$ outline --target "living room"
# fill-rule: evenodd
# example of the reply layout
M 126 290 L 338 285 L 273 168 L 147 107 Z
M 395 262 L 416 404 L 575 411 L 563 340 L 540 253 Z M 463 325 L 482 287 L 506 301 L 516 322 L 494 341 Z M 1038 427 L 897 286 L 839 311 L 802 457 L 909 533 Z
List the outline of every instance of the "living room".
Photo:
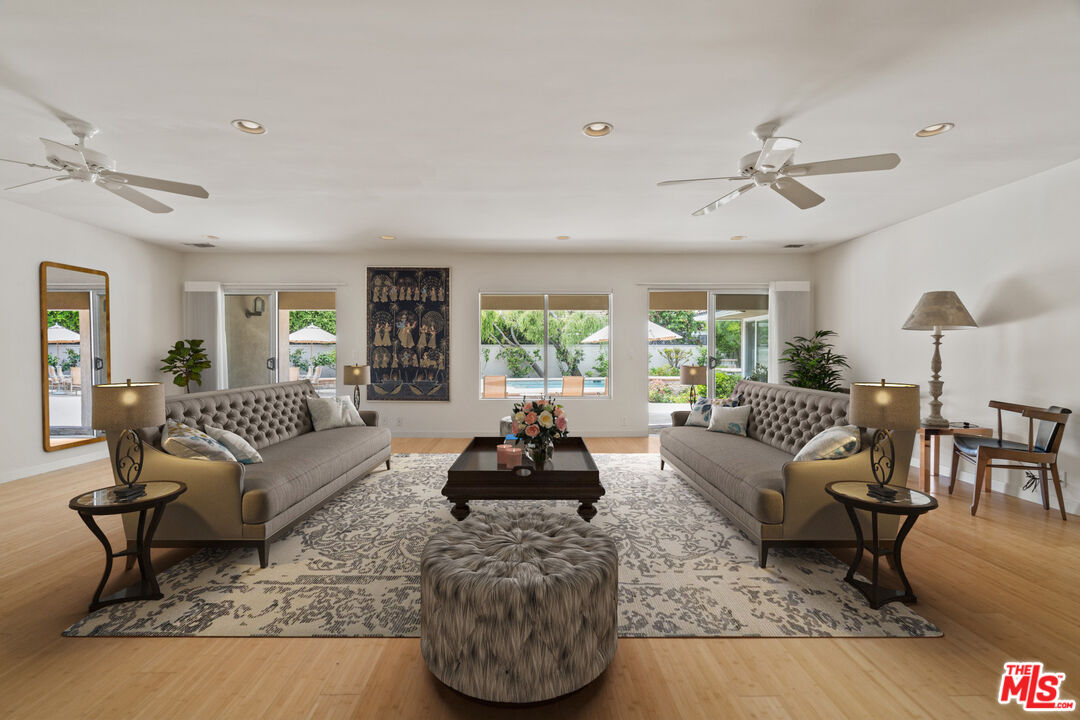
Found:
M 0 360 L 10 410 L 0 422 L 6 460 L 0 474 L 5 559 L 0 562 L 0 709 L 10 717 L 460 717 L 483 716 L 652 717 L 979 717 L 1019 715 L 1024 702 L 1002 696 L 1007 663 L 1034 662 L 1063 677 L 1055 701 L 1072 702 L 1080 677 L 1076 554 L 1080 431 L 1065 409 L 1078 405 L 1068 362 L 1080 348 L 1074 191 L 1080 184 L 1079 100 L 1066 89 L 1080 67 L 1080 14 L 1071 2 L 910 4 L 886 8 L 838 1 L 746 8 L 730 3 L 516 8 L 480 1 L 452 10 L 384 4 L 239 8 L 15 3 L 0 10 L 0 159 L 3 188 L 58 177 L 45 192 L 0 194 L 7 349 Z M 439 634 L 436 620 L 471 609 L 463 602 L 424 616 L 422 594 L 451 581 L 455 562 L 490 563 L 462 534 L 516 520 L 518 510 L 545 513 L 576 534 L 551 562 L 580 582 L 564 553 L 600 564 L 611 541 L 611 619 L 587 609 L 539 627 L 608 622 L 595 665 L 517 666 L 529 653 L 503 656 L 504 694 L 476 690 L 483 668 L 440 667 L 436 648 L 463 648 L 494 631 L 478 620 L 475 638 Z M 277 510 L 271 486 L 257 522 L 243 499 L 244 529 L 207 534 L 196 498 L 231 477 L 249 494 L 277 462 L 301 462 L 300 444 L 361 427 L 321 430 L 305 409 L 294 438 L 276 415 L 246 435 L 225 303 L 230 296 L 263 302 L 243 307 L 252 323 L 285 314 L 266 344 L 241 348 L 264 360 L 268 403 L 342 402 L 362 418 L 370 447 Z M 106 428 L 105 388 L 129 379 L 165 395 L 145 443 L 142 483 L 184 482 L 187 490 L 167 502 L 151 553 L 136 550 L 135 511 L 91 520 L 63 504 L 96 488 L 123 487 L 117 425 Z M 451 486 L 473 440 L 510 434 L 520 458 L 500 467 L 513 484 L 573 456 L 597 473 L 601 494 L 472 496 Z M 214 413 L 267 462 L 174 461 L 157 427 Z M 881 509 L 882 559 L 855 550 L 857 528 L 871 545 L 870 511 L 824 489 L 831 482 L 880 485 L 879 446 L 903 498 L 874 501 L 910 513 L 907 531 Z M 787 342 L 831 330 L 840 393 L 792 386 Z M 714 326 L 756 318 L 767 323 L 766 363 L 724 369 Z M 524 404 L 548 398 L 569 434 L 532 460 Z M 202 339 L 210 367 L 187 389 L 161 368 L 177 340 Z M 302 295 L 301 309 L 333 313 L 331 339 L 290 342 L 289 297 Z M 104 318 L 51 299 L 77 287 L 57 269 L 103 280 Z M 818 434 L 855 426 L 854 453 L 839 460 L 794 459 Z M 554 351 L 557 307 L 597 314 L 573 339 L 581 370 Z M 489 312 L 540 318 L 532 340 L 492 344 Z M 695 332 L 653 337 L 661 294 L 696 324 Z M 860 419 L 867 398 L 883 396 L 908 413 L 885 430 Z M 124 588 L 147 589 L 143 561 L 163 596 L 94 608 L 87 605 Z M 114 549 L 138 552 L 105 570 L 94 521 Z M 679 392 L 653 425 L 652 381 Z M 692 427 L 701 407 L 748 430 Z M 723 310 L 723 298 L 761 296 L 758 315 Z M 920 322 L 943 303 L 938 292 L 969 320 Z M 685 345 L 694 353 L 660 374 L 659 352 Z M 701 403 L 691 407 L 679 370 L 717 378 L 692 385 Z M 53 422 L 62 407 L 82 408 L 81 428 Z M 769 479 L 724 478 L 767 461 Z M 1016 451 L 997 468 L 977 469 L 996 449 Z M 392 277 L 400 301 L 380 297 L 379 277 Z M 533 680 L 573 674 L 550 695 Z M 534 355 L 515 373 L 509 348 Z M 568 378 L 584 374 L 584 392 L 568 392 Z M 314 358 L 334 353 L 320 376 Z

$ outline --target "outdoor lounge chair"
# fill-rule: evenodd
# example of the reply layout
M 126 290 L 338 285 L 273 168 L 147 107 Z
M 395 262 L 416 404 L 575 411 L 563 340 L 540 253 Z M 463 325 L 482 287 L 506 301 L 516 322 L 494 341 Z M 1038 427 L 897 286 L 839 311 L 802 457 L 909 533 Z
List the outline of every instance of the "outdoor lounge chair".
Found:
M 563 376 L 562 381 L 562 388 L 561 395 L 565 397 L 580 397 L 584 395 L 584 376 Z
M 482 398 L 506 398 L 506 376 L 483 376 L 483 387 Z

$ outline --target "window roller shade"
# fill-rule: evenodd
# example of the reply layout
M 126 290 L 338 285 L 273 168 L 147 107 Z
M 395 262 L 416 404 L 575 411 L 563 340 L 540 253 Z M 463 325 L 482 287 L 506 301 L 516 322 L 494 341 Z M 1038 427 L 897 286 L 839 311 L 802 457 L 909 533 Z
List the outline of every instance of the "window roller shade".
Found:
M 650 292 L 649 297 L 650 310 L 654 311 L 669 310 L 699 310 L 703 311 L 708 309 L 708 297 L 705 291 L 674 291 L 672 292 Z
M 593 294 L 584 294 L 582 295 L 548 295 L 548 310 L 570 310 L 575 311 L 584 310 L 605 311 L 609 309 L 609 295 Z
M 278 292 L 278 310 L 336 310 L 336 292 Z
M 540 310 L 544 310 L 544 295 L 501 295 L 483 294 L 481 298 L 481 310 Z

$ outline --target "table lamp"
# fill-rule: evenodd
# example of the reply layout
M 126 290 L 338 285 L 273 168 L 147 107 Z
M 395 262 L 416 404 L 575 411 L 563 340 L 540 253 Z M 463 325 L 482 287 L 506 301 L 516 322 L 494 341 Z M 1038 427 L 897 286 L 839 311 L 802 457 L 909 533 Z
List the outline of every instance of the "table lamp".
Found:
M 92 386 L 92 427 L 120 433 L 114 452 L 116 474 L 123 485 L 113 490 L 119 500 L 132 500 L 145 494 L 145 485 L 139 484 L 138 480 L 142 470 L 144 453 L 143 442 L 136 429 L 163 425 L 165 421 L 165 406 L 163 385 L 155 382 L 141 382 L 133 383 L 129 378 L 125 384 L 103 384 Z
M 930 415 L 922 420 L 924 427 L 945 428 L 949 427 L 949 421 L 941 416 L 942 403 L 939 399 L 942 393 L 943 383 L 940 379 L 941 362 L 940 345 L 943 330 L 965 329 L 979 327 L 954 291 L 933 291 L 924 293 L 902 327 L 906 330 L 932 330 L 934 349 L 931 365 L 932 375 L 929 386 L 931 396 L 930 407 Z
M 868 494 L 880 500 L 891 500 L 898 494 L 895 488 L 888 487 L 893 475 L 895 452 L 891 431 L 913 431 L 919 428 L 920 393 L 918 384 L 887 383 L 883 378 L 880 383 L 860 382 L 852 383 L 849 413 L 849 422 L 861 428 L 875 428 L 875 433 L 872 440 L 870 456 L 871 469 L 876 484 L 868 484 Z
M 690 386 L 690 403 L 693 407 L 697 397 L 696 386 L 706 384 L 706 368 L 703 366 L 697 366 L 683 365 L 680 370 L 680 380 L 681 384 Z
M 353 397 L 354 405 L 359 409 L 361 397 L 361 387 L 370 384 L 370 366 L 364 365 L 346 365 L 344 369 L 344 385 L 354 385 Z

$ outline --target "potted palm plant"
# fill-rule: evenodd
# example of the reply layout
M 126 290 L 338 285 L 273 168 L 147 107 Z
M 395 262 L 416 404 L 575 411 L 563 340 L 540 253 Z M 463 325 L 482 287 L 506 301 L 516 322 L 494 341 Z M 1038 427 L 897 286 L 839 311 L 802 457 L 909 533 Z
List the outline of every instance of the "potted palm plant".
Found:
M 803 388 L 838 392 L 842 390 L 840 383 L 840 368 L 850 368 L 846 356 L 834 353 L 832 343 L 827 340 L 837 334 L 833 331 L 819 330 L 810 338 L 796 336 L 793 341 L 784 343 L 787 347 L 780 356 L 788 365 L 783 379 L 791 386 Z

